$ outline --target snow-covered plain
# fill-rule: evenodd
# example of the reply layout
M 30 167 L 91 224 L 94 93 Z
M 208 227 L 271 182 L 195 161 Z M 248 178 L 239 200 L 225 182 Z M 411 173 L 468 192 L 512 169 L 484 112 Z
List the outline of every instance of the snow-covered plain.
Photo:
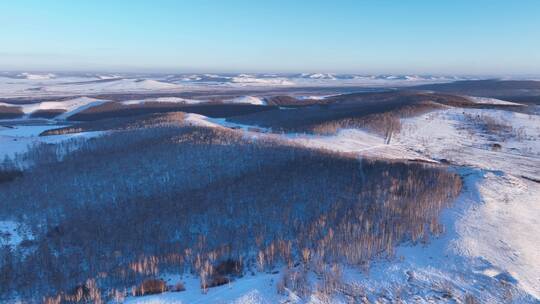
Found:
M 203 294 L 200 288 L 200 282 L 198 278 L 190 276 L 181 277 L 175 276 L 165 277 L 164 279 L 169 283 L 183 282 L 186 290 L 182 292 L 168 292 L 163 294 L 140 297 L 128 297 L 125 302 L 127 304 L 156 304 L 160 303 L 175 304 L 192 304 L 215 303 L 252 304 L 261 304 L 282 303 L 283 297 L 276 294 L 276 284 L 279 279 L 279 274 L 264 273 L 253 276 L 249 275 L 229 284 L 209 289 L 207 293 Z
M 99 82 L 73 83 L 54 84 L 54 85 L 45 87 L 41 90 L 52 93 L 52 92 L 59 93 L 79 92 L 84 94 L 108 92 L 133 92 L 156 91 L 174 91 L 183 88 L 179 85 L 151 79 L 116 79 L 111 81 Z
M 147 78 L 102 78 L 98 76 L 67 76 L 19 78 L 4 77 L 0 76 L 0 93 L 3 98 L 11 98 L 32 96 L 36 97 L 41 96 L 70 96 L 109 93 L 162 91 L 178 91 L 182 89 L 182 85 L 169 83 L 155 79 Z
M 404 75 L 347 75 L 322 73 L 286 74 L 282 75 L 260 74 L 184 74 L 162 75 L 111 75 L 91 74 L 71 75 L 44 73 L 20 73 L 18 74 L 0 74 L 0 95 L 4 98 L 12 98 L 30 96 L 73 96 L 114 93 L 177 92 L 188 90 L 207 90 L 210 86 L 222 89 L 249 88 L 324 86 L 332 87 L 343 86 L 375 87 L 386 86 L 396 87 L 410 85 L 449 82 L 459 80 L 470 79 L 456 76 Z

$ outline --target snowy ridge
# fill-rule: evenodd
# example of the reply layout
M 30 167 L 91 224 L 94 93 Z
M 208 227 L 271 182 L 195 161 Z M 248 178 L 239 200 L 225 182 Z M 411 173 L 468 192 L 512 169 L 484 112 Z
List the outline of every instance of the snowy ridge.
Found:
M 61 119 L 65 119 L 72 115 L 89 108 L 95 106 L 102 104 L 104 101 L 92 98 L 86 97 L 77 98 L 61 101 L 52 101 L 42 102 L 31 104 L 16 105 L 4 103 L 0 103 L 0 105 L 11 107 L 20 107 L 25 114 L 28 115 L 41 110 L 65 110 L 65 112 L 61 114 L 56 118 Z
M 148 99 L 138 100 L 134 100 L 122 101 L 122 104 L 128 105 L 139 104 L 150 102 L 170 103 L 191 104 L 195 104 L 207 102 L 202 100 L 188 99 L 177 97 L 157 97 L 159 98 Z
M 519 103 L 511 102 L 493 98 L 480 97 L 468 96 L 467 98 L 472 101 L 479 104 L 494 105 L 500 105 L 519 106 L 523 106 L 523 105 Z

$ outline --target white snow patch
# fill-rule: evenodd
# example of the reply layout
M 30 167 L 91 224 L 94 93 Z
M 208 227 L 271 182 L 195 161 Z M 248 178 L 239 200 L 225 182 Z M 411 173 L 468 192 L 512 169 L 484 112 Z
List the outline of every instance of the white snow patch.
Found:
M 511 102 L 493 98 L 481 97 L 468 96 L 467 98 L 473 102 L 480 104 L 496 105 L 500 105 L 519 106 L 523 106 L 523 105 L 519 103 Z
M 211 121 L 208 117 L 201 115 L 193 113 L 186 113 L 184 117 L 184 122 L 185 122 L 189 125 L 197 126 L 210 127 L 214 127 L 219 128 L 222 126 L 219 124 Z
M 314 73 L 312 74 L 304 73 L 301 75 L 303 78 L 320 79 L 324 79 L 335 80 L 336 78 L 334 74 L 328 73 Z
M 308 147 L 340 152 L 353 153 L 366 157 L 395 159 L 402 159 L 421 160 L 431 162 L 432 160 L 398 143 L 394 143 L 386 144 L 384 138 L 364 130 L 356 129 L 344 129 L 333 135 L 317 135 L 295 134 L 288 134 L 288 139 Z
M 21 73 L 19 76 L 26 78 L 24 79 L 33 80 L 46 80 L 51 79 L 56 77 L 56 75 L 51 73 L 39 74 L 31 73 L 23 72 L 25 73 Z
M 308 96 L 297 96 L 296 98 L 300 100 L 323 100 L 327 98 L 336 95 L 310 95 Z
M 207 102 L 202 100 L 188 99 L 177 97 L 159 97 L 157 98 L 138 100 L 134 100 L 122 101 L 122 104 L 129 105 L 145 103 L 150 102 L 173 103 L 190 104 L 195 104 Z
M 191 277 L 185 277 L 182 281 L 186 289 L 184 292 L 169 292 L 157 295 L 152 295 L 141 297 L 130 297 L 126 299 L 125 304 L 151 304 L 155 303 L 196 304 L 225 303 L 236 304 L 263 304 L 278 303 L 280 297 L 276 292 L 276 284 L 280 274 L 258 274 L 255 276 L 242 278 L 225 285 L 208 289 L 207 293 L 203 294 L 200 287 L 200 282 L 197 278 Z
M 238 103 L 245 104 L 262 105 L 266 105 L 267 103 L 262 98 L 253 96 L 243 96 L 241 97 L 235 98 L 231 100 L 227 100 L 223 102 L 228 103 Z

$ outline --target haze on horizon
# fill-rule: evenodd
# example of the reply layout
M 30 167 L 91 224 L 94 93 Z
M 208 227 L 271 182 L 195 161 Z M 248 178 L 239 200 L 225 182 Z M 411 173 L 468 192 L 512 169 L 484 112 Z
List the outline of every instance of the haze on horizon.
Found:
M 351 73 L 392 73 L 498 75 L 535 75 L 540 69 L 540 2 L 532 0 L 514 2 L 498 0 L 416 1 L 291 1 L 279 0 L 263 2 L 239 0 L 223 1 L 198 0 L 186 1 L 159 0 L 155 1 L 70 1 L 24 0 L 0 2 L 0 70 L 51 70 L 55 71 L 96 70 L 163 72 L 322 72 Z

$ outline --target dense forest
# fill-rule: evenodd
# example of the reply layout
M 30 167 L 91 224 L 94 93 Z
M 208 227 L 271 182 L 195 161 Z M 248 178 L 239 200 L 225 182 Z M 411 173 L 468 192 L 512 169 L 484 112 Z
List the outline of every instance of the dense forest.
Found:
M 0 300 L 16 296 L 28 302 L 97 302 L 144 294 L 149 290 L 165 288 L 158 279 L 165 273 L 192 273 L 199 276 L 202 290 L 227 282 L 246 273 L 286 268 L 286 275 L 304 268 L 324 272 L 329 285 L 342 264 L 367 270 L 372 259 L 393 257 L 393 247 L 402 242 L 427 242 L 430 236 L 444 231 L 437 219 L 440 211 L 451 203 L 461 190 L 461 178 L 444 168 L 415 163 L 360 159 L 352 155 L 314 150 L 270 140 L 248 137 L 235 130 L 179 125 L 170 120 L 156 120 L 135 127 L 114 131 L 93 139 L 74 139 L 57 145 L 43 144 L 32 147 L 28 153 L 4 161 L 1 166 L 0 191 L 0 215 L 28 227 L 33 235 L 18 246 L 5 245 L 0 250 Z M 301 284 L 285 275 L 281 285 L 290 288 L 309 288 Z

